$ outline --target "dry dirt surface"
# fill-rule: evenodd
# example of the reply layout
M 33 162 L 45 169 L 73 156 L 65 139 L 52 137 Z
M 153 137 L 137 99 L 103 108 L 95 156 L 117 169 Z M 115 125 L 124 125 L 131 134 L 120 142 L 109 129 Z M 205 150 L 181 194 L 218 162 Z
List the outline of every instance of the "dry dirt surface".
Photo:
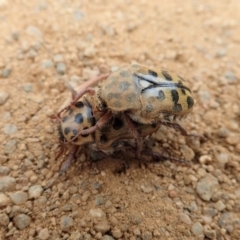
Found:
M 180 0 L 138 0 L 95 0 L 89 1 L 45 0 L 0 0 L 0 130 L 0 239 L 75 239 L 102 239 L 106 240 L 121 239 L 139 240 L 160 239 L 240 239 L 240 133 L 239 127 L 240 113 L 240 62 L 239 58 L 240 40 L 240 2 L 236 0 Z M 59 178 L 54 186 L 45 190 L 45 186 L 59 171 L 63 158 L 55 159 L 58 142 L 56 126 L 48 116 L 56 112 L 70 96 L 64 82 L 68 82 L 74 87 L 93 77 L 132 63 L 138 63 L 158 69 L 165 68 L 172 70 L 187 79 L 194 95 L 195 103 L 193 112 L 181 124 L 189 133 L 197 133 L 205 136 L 205 141 L 191 137 L 186 138 L 171 129 L 162 128 L 148 140 L 153 150 L 179 158 L 192 161 L 190 166 L 180 165 L 169 161 L 152 164 L 140 164 L 132 157 L 128 158 L 129 167 L 125 172 L 119 173 L 115 170 L 122 164 L 121 158 L 108 157 L 96 163 L 91 161 L 88 154 L 83 152 L 63 176 Z

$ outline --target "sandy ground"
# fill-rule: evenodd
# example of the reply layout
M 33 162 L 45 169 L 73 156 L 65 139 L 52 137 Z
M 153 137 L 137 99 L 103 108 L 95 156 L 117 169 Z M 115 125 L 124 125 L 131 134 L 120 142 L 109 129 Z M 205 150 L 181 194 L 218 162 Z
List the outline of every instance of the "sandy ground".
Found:
M 240 69 L 239 51 L 240 35 L 240 2 L 236 0 L 207 1 L 187 0 L 183 1 L 155 0 L 146 1 L 120 0 L 114 1 L 106 0 L 80 1 L 0 0 L 0 110 L 1 116 L 0 131 L 0 239 L 102 239 L 106 240 L 119 239 L 142 240 L 155 239 L 240 239 L 240 162 L 239 158 L 240 148 L 239 120 L 240 116 Z M 120 159 L 107 158 L 97 163 L 92 163 L 87 154 L 80 155 L 78 160 L 69 170 L 66 175 L 62 176 L 52 188 L 44 190 L 45 185 L 58 173 L 62 159 L 56 161 L 54 157 L 58 143 L 56 128 L 49 116 L 57 111 L 70 95 L 64 84 L 66 80 L 74 87 L 99 74 L 110 71 L 135 62 L 157 68 L 167 68 L 176 72 L 188 80 L 194 94 L 195 104 L 193 113 L 182 124 L 188 132 L 203 134 L 208 140 L 201 143 L 197 138 L 186 138 L 170 129 L 163 128 L 150 138 L 154 150 L 158 150 L 176 157 L 192 161 L 192 165 L 188 167 L 168 162 L 138 166 L 137 160 L 129 159 L 130 168 L 124 173 L 117 174 L 115 170 L 121 163 Z

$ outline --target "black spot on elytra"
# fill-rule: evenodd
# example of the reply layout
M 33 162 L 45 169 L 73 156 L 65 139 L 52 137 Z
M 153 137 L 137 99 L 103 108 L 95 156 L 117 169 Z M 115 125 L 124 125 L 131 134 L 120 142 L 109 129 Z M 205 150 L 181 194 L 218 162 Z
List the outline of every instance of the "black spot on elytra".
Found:
M 121 97 L 119 93 L 109 93 L 107 96 L 107 100 L 118 99 L 122 98 Z
M 181 89 L 182 94 L 186 95 L 186 93 L 185 89 Z
M 126 96 L 126 100 L 131 103 L 135 101 L 136 101 L 136 94 L 135 93 L 131 93 Z
M 123 123 L 121 119 L 117 118 L 115 118 L 114 121 L 113 125 L 112 125 L 115 130 L 118 130 L 122 128 L 123 127 Z
M 78 101 L 75 105 L 75 107 L 80 108 L 82 108 L 84 105 L 82 101 Z
M 122 107 L 122 105 L 120 101 L 116 101 L 118 102 L 114 102 L 113 105 L 114 107 L 118 108 Z
M 194 101 L 192 97 L 188 96 L 187 98 L 187 102 L 188 106 L 189 109 L 193 107 L 194 103 Z
M 174 112 L 181 112 L 182 110 L 182 108 L 181 104 L 175 104 L 173 107 Z
M 148 72 L 151 76 L 158 77 L 158 74 L 154 71 L 152 70 L 148 70 Z
M 124 70 L 119 73 L 121 76 L 122 77 L 128 77 L 132 74 L 128 71 Z
M 71 107 L 68 111 L 68 114 L 71 115 L 73 111 L 73 109 Z
M 64 128 L 64 134 L 67 135 L 70 133 L 71 129 L 69 127 L 65 127 L 67 128 Z
M 62 121 L 63 123 L 67 121 L 68 117 L 66 116 L 65 115 L 62 119 Z
M 127 90 L 130 86 L 131 84 L 125 81 L 123 83 L 122 81 L 119 85 L 119 89 L 122 91 L 123 91 Z
M 154 107 L 150 104 L 149 103 L 146 107 L 146 112 L 148 113 L 152 112 L 153 108 Z
M 79 113 L 75 115 L 74 120 L 75 122 L 79 124 L 83 122 L 83 117 L 81 113 Z
M 108 139 L 107 139 L 106 135 L 101 135 L 100 140 L 102 144 L 103 142 L 103 144 L 107 143 Z
M 89 136 L 89 134 L 81 134 L 82 138 L 83 136 L 84 138 Z M 82 130 L 88 129 L 88 127 L 86 127 Z
M 79 132 L 75 129 L 73 129 L 72 132 L 75 137 L 78 133 Z
M 171 94 L 173 102 L 176 104 L 177 103 L 179 99 L 179 95 L 177 91 L 175 90 L 171 90 Z
M 171 81 L 173 80 L 170 74 L 166 71 L 162 71 L 162 73 L 166 80 Z
M 160 90 L 159 89 L 157 98 L 161 101 L 163 101 L 165 99 L 165 95 L 164 91 Z

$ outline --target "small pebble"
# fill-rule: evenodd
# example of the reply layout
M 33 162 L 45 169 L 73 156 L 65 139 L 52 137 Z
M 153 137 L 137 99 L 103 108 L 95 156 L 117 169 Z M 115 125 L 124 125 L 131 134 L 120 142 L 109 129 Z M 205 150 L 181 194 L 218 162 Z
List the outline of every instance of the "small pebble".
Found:
M 27 215 L 22 213 L 17 215 L 13 218 L 13 222 L 17 228 L 21 230 L 29 226 L 31 222 L 31 218 Z
M 217 133 L 218 133 L 218 136 L 224 138 L 229 137 L 230 133 L 230 131 L 226 128 L 223 127 L 219 129 Z
M 152 233 L 148 231 L 143 231 L 142 234 L 142 239 L 144 240 L 148 240 L 152 239 Z
M 228 163 L 229 156 L 227 155 L 229 154 L 222 153 L 220 154 L 219 154 L 216 156 L 217 160 L 218 161 L 221 168 L 225 168 L 226 163 Z
M 226 79 L 230 80 L 230 82 L 236 82 L 236 75 L 231 71 L 227 71 L 227 73 L 226 71 L 224 75 Z
M 3 105 L 7 100 L 9 98 L 9 94 L 5 92 L 1 91 L 0 92 L 0 105 Z
M 0 175 L 8 175 L 10 171 L 10 168 L 5 166 L 0 166 Z
M 16 185 L 16 181 L 15 178 L 7 176 L 3 176 L 5 177 L 1 177 L 0 180 L 0 192 L 11 191 L 15 190 Z
M 84 13 L 82 11 L 76 10 L 73 12 L 73 17 L 75 21 L 79 21 L 83 19 L 84 17 Z
M 186 224 L 190 225 L 192 222 L 191 218 L 186 214 L 184 213 L 180 213 L 179 217 L 181 222 L 182 222 Z
M 219 219 L 218 223 L 221 228 L 226 228 L 228 226 L 233 224 L 234 217 L 233 213 L 229 212 L 225 212 L 223 213 L 222 213 Z
M 11 199 L 14 204 L 19 205 L 25 203 L 28 199 L 28 194 L 26 192 L 20 191 L 18 191 L 14 193 L 10 193 L 9 195 Z
M 11 139 L 13 140 L 8 141 L 5 146 L 4 151 L 6 154 L 12 154 L 16 149 L 17 145 L 17 141 L 15 139 Z
M 110 226 L 107 220 L 101 220 L 101 221 L 97 223 L 94 227 L 95 230 L 102 233 L 103 234 L 104 234 L 110 230 Z
M 114 238 L 118 239 L 122 237 L 123 234 L 120 229 L 113 229 L 111 232 Z
M 41 66 L 42 68 L 47 69 L 55 67 L 54 66 L 54 64 L 52 60 L 48 59 L 44 59 L 43 61 L 42 59 Z
M 50 237 L 49 233 L 48 228 L 43 228 L 45 229 L 41 229 L 38 235 L 38 238 L 41 240 L 45 240 L 49 239 L 49 235 Z
M 205 230 L 204 233 L 207 238 L 212 240 L 216 239 L 216 235 L 217 235 L 215 230 Z
M 218 189 L 219 185 L 217 178 L 214 177 L 210 174 L 207 175 L 198 181 L 196 186 L 196 190 L 198 194 L 201 199 L 206 201 L 210 201 L 210 200 L 217 189 Z
M 131 216 L 131 221 L 132 223 L 137 225 L 141 223 L 142 221 L 141 215 L 137 214 L 135 214 Z
M 205 164 L 210 163 L 208 162 L 212 162 L 212 157 L 208 155 L 202 155 L 201 157 L 200 155 L 199 161 L 202 165 Z
M 96 206 L 104 204 L 104 198 L 101 196 L 96 196 L 94 201 Z
M 104 235 L 102 238 L 102 240 L 115 240 L 112 236 L 108 235 Z
M 0 207 L 4 207 L 9 205 L 11 201 L 9 197 L 5 194 L 0 192 Z
M 141 184 L 141 188 L 144 193 L 151 193 L 153 191 L 153 187 L 145 185 L 144 183 L 142 186 Z
M 26 30 L 27 34 L 35 36 L 35 37 L 40 38 L 42 37 L 42 32 L 35 26 L 29 25 L 31 26 L 28 26 Z
M 219 211 L 223 211 L 226 207 L 226 205 L 220 200 L 216 203 L 215 204 L 215 208 Z
M 2 68 L 1 77 L 4 78 L 8 78 L 11 73 L 12 69 L 10 68 L 4 68 L 3 70 Z
M 71 217 L 67 216 L 62 216 L 60 224 L 60 227 L 63 232 L 67 232 L 71 230 L 70 229 L 73 225 L 73 219 Z
M 89 46 L 85 48 L 84 53 L 83 53 L 85 57 L 94 57 L 96 53 L 95 47 L 93 46 Z
M 28 191 L 29 197 L 29 199 L 33 199 L 33 198 L 35 199 L 40 197 L 43 191 L 43 188 L 39 185 L 34 185 L 30 187 Z
M 192 232 L 195 236 L 202 235 L 203 231 L 203 227 L 201 223 L 197 222 L 193 224 L 191 230 Z
M 0 216 L 0 226 L 7 226 L 8 225 L 10 220 L 9 219 L 8 215 L 4 213 L 1 213 Z
M 63 62 L 64 60 L 62 55 L 61 54 L 57 54 L 53 56 L 55 57 L 53 59 L 55 63 Z
M 5 125 L 4 129 L 4 133 L 7 135 L 11 135 L 17 132 L 18 130 L 17 126 L 13 124 L 9 124 Z
M 56 69 L 58 73 L 58 74 L 63 75 L 66 73 L 66 64 L 62 62 L 58 62 L 60 63 L 57 63 Z
M 227 52 L 227 50 L 225 49 L 221 49 L 216 52 L 216 57 L 219 58 L 226 56 Z
M 217 215 L 218 213 L 218 211 L 216 209 L 208 207 L 207 207 L 203 209 L 203 213 L 208 216 L 213 217 Z
M 89 213 L 92 218 L 102 218 L 106 216 L 106 215 L 103 211 L 102 209 L 98 208 L 96 208 L 92 209 L 94 208 L 90 209 Z
M 24 91 L 27 92 L 31 92 L 32 90 L 32 84 L 30 83 L 26 83 L 24 86 Z
M 45 128 L 46 132 L 50 134 L 54 133 L 54 130 L 52 126 L 48 125 L 46 125 Z
M 83 239 L 82 233 L 78 232 L 80 231 L 75 231 L 73 232 L 72 232 L 70 237 L 69 240 L 79 240 Z

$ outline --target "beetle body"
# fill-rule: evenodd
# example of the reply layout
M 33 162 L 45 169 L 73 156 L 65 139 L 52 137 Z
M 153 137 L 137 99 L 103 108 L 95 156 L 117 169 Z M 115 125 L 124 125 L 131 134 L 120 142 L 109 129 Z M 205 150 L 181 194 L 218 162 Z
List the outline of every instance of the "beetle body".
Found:
M 102 84 L 97 90 L 96 96 L 98 103 L 98 108 L 102 111 L 109 109 L 114 113 L 125 112 L 136 122 L 147 124 L 163 121 L 172 121 L 178 118 L 186 117 L 192 110 L 194 103 L 191 91 L 186 85 L 186 82 L 183 78 L 172 72 L 164 70 L 157 71 L 140 65 L 135 64 L 128 67 L 123 68 L 111 74 Z

